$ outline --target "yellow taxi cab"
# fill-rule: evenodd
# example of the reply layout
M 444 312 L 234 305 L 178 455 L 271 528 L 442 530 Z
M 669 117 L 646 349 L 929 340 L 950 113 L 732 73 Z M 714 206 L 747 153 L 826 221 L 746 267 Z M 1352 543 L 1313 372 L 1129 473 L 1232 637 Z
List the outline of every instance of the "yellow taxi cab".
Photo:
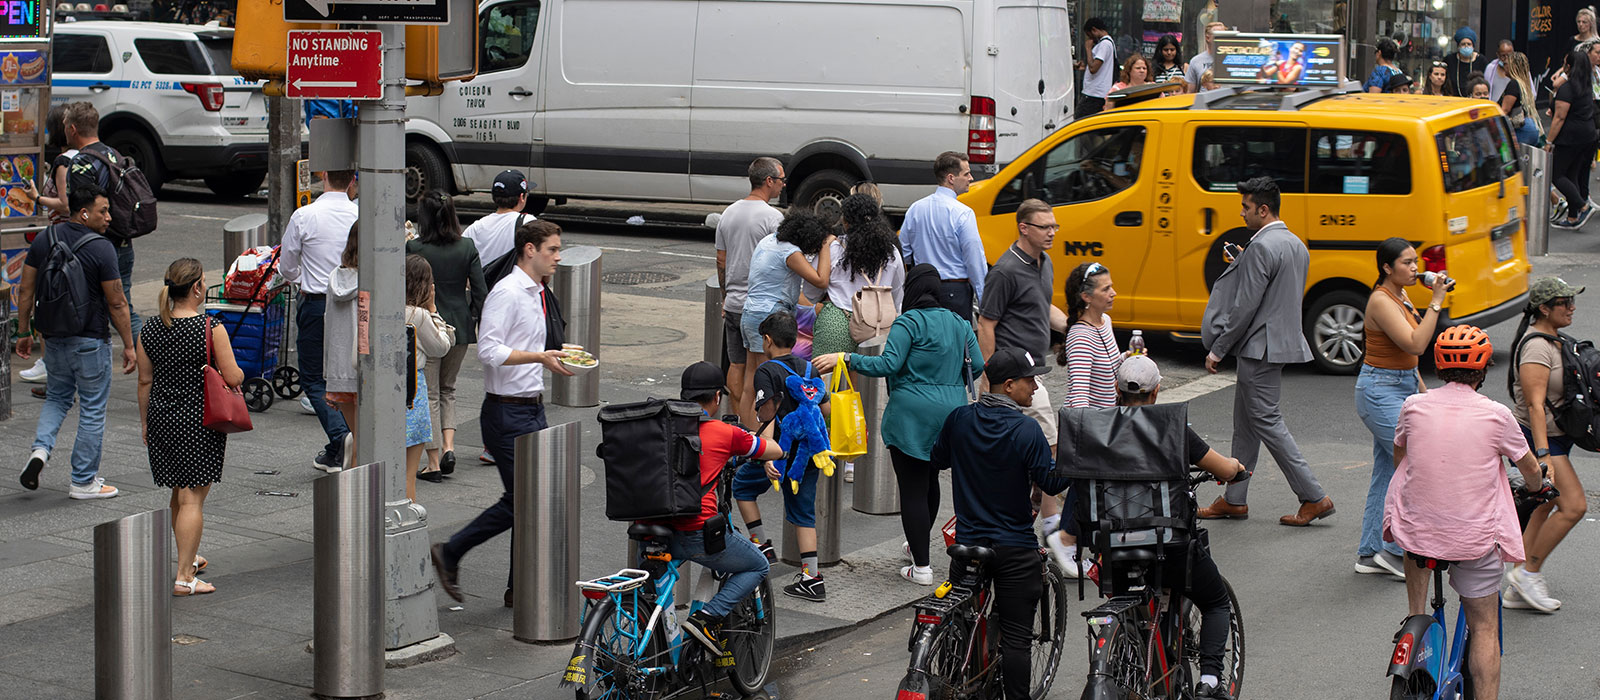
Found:
M 974 209 L 989 261 L 995 261 L 1016 239 L 1015 209 L 1024 199 L 1039 198 L 1052 205 L 1061 228 L 1052 253 L 1058 284 L 1080 263 L 1097 260 L 1110 269 L 1119 295 L 1111 316 L 1119 327 L 1170 331 L 1181 336 L 1198 332 L 1212 283 L 1226 266 L 1222 244 L 1247 242 L 1236 182 L 1271 175 L 1282 189 L 1281 218 L 1309 247 L 1310 266 L 1303 304 L 1303 328 L 1321 370 L 1354 373 L 1362 360 L 1364 306 L 1376 277 L 1375 251 L 1380 241 L 1395 235 L 1413 240 L 1427 270 L 1444 271 L 1459 282 L 1445 304 L 1448 322 L 1488 326 L 1519 313 L 1527 298 L 1529 272 L 1523 224 L 1525 188 L 1510 125 L 1492 102 L 1413 95 L 1363 93 L 1355 82 L 1336 87 L 1287 91 L 1242 86 L 1151 99 L 1077 120 L 1028 150 L 993 177 L 975 185 L 961 199 Z M 1418 286 L 1410 292 L 1419 309 L 1429 302 L 1429 291 Z M 1064 293 L 1058 286 L 1054 302 L 1066 309 Z

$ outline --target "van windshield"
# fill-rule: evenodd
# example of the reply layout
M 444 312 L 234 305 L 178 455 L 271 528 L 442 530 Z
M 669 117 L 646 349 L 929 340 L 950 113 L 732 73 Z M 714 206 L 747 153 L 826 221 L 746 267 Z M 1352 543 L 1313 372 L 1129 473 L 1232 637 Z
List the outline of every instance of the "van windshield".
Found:
M 1442 169 L 1444 188 L 1447 193 L 1455 193 L 1497 184 L 1503 179 L 1509 178 L 1520 172 L 1519 160 L 1516 156 L 1516 144 L 1503 117 L 1497 116 L 1472 122 L 1441 131 L 1435 136 Z

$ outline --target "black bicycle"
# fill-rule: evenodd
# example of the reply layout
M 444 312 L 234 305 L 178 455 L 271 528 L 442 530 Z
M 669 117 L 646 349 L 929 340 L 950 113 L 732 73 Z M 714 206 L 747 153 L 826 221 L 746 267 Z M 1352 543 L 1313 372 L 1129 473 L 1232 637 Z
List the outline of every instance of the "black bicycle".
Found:
M 1181 582 L 1163 582 L 1160 575 L 1169 550 L 1155 530 L 1112 532 L 1090 577 L 1110 599 L 1084 614 L 1088 625 L 1090 672 L 1081 700 L 1190 700 L 1200 675 L 1200 610 L 1184 597 Z M 1245 659 L 1244 628 L 1237 595 L 1224 578 L 1231 610 L 1220 685 L 1236 700 L 1242 685 Z M 1204 528 L 1190 527 L 1192 547 L 1208 547 L 1208 537 Z M 1195 487 L 1214 478 L 1205 474 L 1190 478 L 1188 497 L 1193 505 Z
M 994 553 L 989 548 L 956 544 L 947 550 L 951 559 L 950 578 L 915 605 L 915 621 L 909 641 L 910 664 L 897 692 L 897 700 L 983 700 L 1002 698 L 1000 631 L 992 616 L 994 601 L 992 581 L 983 568 Z M 1040 552 L 1044 590 L 1034 620 L 1031 651 L 1032 659 L 1031 698 L 1044 699 L 1054 681 L 1067 631 L 1067 589 L 1064 575 L 1055 562 Z

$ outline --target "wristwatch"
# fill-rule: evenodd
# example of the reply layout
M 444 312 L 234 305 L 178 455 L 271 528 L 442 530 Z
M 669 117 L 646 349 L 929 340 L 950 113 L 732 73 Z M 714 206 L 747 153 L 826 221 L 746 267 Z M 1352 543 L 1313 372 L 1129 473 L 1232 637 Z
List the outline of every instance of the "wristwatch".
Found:
M 1550 453 L 1547 448 L 1537 448 L 1535 451 L 1536 458 L 1541 459 L 1548 457 Z
M 1437 313 L 1442 313 L 1442 309 L 1441 305 L 1436 302 L 1429 304 L 1428 309 L 1433 311 Z

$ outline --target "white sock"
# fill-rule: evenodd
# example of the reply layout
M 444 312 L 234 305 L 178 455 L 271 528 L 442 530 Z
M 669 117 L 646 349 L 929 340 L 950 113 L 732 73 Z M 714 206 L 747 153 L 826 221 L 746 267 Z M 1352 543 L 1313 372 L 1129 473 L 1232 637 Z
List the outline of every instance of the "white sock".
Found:
M 1060 514 L 1043 517 L 1041 522 L 1045 533 L 1049 533 L 1056 530 L 1060 519 Z
M 931 566 L 914 566 L 913 569 L 918 573 L 931 573 L 932 571 Z
M 1219 684 L 1219 680 L 1218 676 L 1210 674 L 1202 674 L 1199 681 L 1203 685 L 1209 685 L 1216 688 Z

